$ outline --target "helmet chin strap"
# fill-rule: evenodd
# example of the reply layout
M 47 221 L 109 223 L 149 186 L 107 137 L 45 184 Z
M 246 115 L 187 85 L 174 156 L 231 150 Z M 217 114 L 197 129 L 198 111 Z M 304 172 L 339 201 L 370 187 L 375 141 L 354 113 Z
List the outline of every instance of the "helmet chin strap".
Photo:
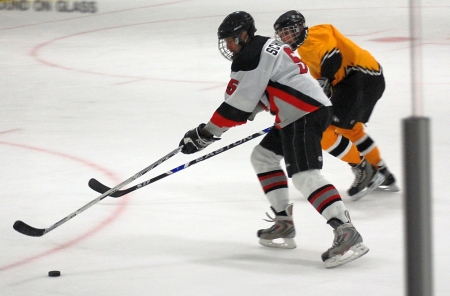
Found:
M 231 58 L 233 60 L 235 57 L 250 40 L 251 38 L 247 34 L 243 40 L 242 41 L 241 37 L 243 33 L 246 32 L 246 31 L 242 32 L 240 32 L 242 33 L 235 37 L 234 36 L 234 40 L 235 44 L 240 46 L 240 47 L 237 53 L 233 54 Z
M 296 39 L 295 42 L 290 45 L 292 50 L 294 50 L 295 51 L 298 47 L 302 45 L 306 39 L 308 35 L 308 27 L 303 27 L 302 31 L 300 33 Z
M 249 40 L 249 36 L 248 34 L 246 35 L 244 40 L 241 40 L 241 37 L 244 32 L 247 32 L 245 31 L 243 32 L 241 32 L 241 34 L 235 37 L 235 42 L 236 44 L 241 46 L 241 47 L 245 45 Z

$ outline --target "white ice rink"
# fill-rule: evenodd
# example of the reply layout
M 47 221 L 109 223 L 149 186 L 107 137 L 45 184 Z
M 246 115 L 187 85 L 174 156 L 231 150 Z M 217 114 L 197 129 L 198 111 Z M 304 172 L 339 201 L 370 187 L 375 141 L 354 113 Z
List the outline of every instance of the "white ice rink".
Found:
M 64 3 L 51 1 L 47 11 L 37 11 L 39 6 L 10 10 L 0 1 L 0 228 L 0 296 L 56 295 L 212 295 L 303 295 L 364 296 L 405 295 L 404 203 L 409 199 L 402 193 L 373 193 L 357 202 L 351 202 L 345 192 L 354 179 L 348 165 L 325 154 L 324 174 L 340 191 L 354 222 L 370 251 L 366 256 L 336 269 L 326 270 L 319 256 L 332 245 L 333 232 L 326 222 L 291 185 L 298 248 L 291 250 L 268 249 L 258 244 L 255 231 L 272 225 L 262 220 L 269 208 L 249 161 L 251 150 L 262 138 L 256 139 L 117 199 L 109 197 L 42 237 L 28 237 L 13 230 L 12 224 L 18 219 L 38 228 L 47 228 L 100 195 L 86 185 L 91 177 L 113 187 L 176 148 L 186 130 L 207 121 L 222 101 L 231 65 L 217 50 L 217 28 L 227 14 L 243 9 L 254 16 L 259 35 L 273 35 L 272 26 L 276 18 L 287 10 L 298 9 L 305 15 L 307 25 L 330 23 L 374 55 L 384 68 L 387 88 L 366 129 L 379 145 L 383 157 L 403 188 L 402 121 L 412 115 L 408 17 L 408 1 L 388 0 L 297 1 L 103 0 L 89 2 L 97 12 L 62 12 Z M 422 35 L 424 116 L 431 118 L 433 239 L 433 274 L 435 295 L 450 295 L 450 202 L 448 190 L 450 159 L 449 111 L 450 59 L 450 3 L 446 0 L 422 1 Z M 228 131 L 221 141 L 194 155 L 177 155 L 131 184 L 144 181 L 272 125 L 273 117 L 263 113 L 255 121 Z M 62 275 L 56 279 L 46 276 L 49 270 L 60 270 Z M 66 11 L 77 1 L 66 1 Z

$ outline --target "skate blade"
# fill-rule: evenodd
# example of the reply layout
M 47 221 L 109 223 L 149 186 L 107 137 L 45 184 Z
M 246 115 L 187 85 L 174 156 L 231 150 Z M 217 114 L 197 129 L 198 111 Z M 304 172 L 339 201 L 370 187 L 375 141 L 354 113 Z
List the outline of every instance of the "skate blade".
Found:
M 340 254 L 335 256 L 328 259 L 324 262 L 326 268 L 332 268 L 340 266 L 350 262 L 368 253 L 369 249 L 370 248 L 366 247 L 362 242 L 351 247 L 348 251 L 343 254 Z
M 385 176 L 379 172 L 377 172 L 373 179 L 371 181 L 368 186 L 361 191 L 354 195 L 350 196 L 349 196 L 352 201 L 356 201 L 360 199 L 377 188 L 378 187 L 384 182 L 385 178 Z
M 297 247 L 295 242 L 294 239 L 290 238 L 281 238 L 279 239 L 270 240 L 266 239 L 260 239 L 259 242 L 261 245 L 274 248 L 291 249 L 293 249 Z
M 400 190 L 398 186 L 394 183 L 390 185 L 381 185 L 376 188 L 375 191 L 394 192 L 399 192 Z

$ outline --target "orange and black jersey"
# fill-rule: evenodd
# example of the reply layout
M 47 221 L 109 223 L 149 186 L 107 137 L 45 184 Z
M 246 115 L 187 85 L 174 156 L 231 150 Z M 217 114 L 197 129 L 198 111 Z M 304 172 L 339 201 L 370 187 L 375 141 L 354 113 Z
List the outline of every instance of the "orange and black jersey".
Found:
M 307 36 L 303 44 L 296 50 L 301 58 L 308 66 L 313 77 L 317 79 L 323 77 L 328 78 L 332 85 L 335 85 L 344 79 L 351 71 L 359 71 L 371 75 L 380 75 L 382 71 L 381 66 L 369 52 L 361 48 L 341 33 L 333 26 L 329 24 L 322 24 L 308 28 Z

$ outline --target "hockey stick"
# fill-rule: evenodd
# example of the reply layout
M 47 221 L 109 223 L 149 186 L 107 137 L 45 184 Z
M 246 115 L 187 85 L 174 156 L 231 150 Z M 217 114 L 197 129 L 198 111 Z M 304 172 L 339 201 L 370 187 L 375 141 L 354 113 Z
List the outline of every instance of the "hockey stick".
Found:
M 245 138 L 214 151 L 173 169 L 157 176 L 141 183 L 124 190 L 119 190 L 109 195 L 116 198 L 124 195 L 134 191 L 150 184 L 184 169 L 210 158 L 244 143 L 255 138 L 260 136 L 268 132 L 271 127 L 270 127 L 251 135 Z M 88 184 L 90 188 L 100 193 L 106 192 L 111 189 L 95 179 L 90 179 Z
M 41 229 L 36 228 L 29 225 L 19 220 L 14 223 L 13 228 L 17 231 L 25 235 L 37 237 L 41 237 L 52 230 L 60 226 L 92 206 L 102 200 L 106 197 L 122 188 L 146 173 L 175 155 L 181 150 L 182 146 L 179 147 L 160 159 L 121 183 L 113 188 L 108 190 L 98 197 L 90 202 L 64 218 L 47 228 Z

